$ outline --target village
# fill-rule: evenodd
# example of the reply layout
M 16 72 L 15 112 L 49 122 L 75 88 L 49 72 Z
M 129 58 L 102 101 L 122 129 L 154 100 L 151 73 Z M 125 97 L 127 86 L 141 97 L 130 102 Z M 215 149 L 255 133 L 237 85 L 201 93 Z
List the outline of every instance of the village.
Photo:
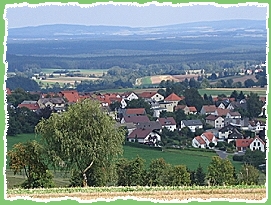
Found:
M 36 101 L 25 100 L 18 104 L 19 108 L 25 107 L 34 112 L 39 112 L 40 109 L 49 108 L 52 112 L 59 113 L 65 112 L 69 105 L 73 104 L 85 99 L 90 99 L 99 101 L 102 109 L 116 121 L 116 126 L 120 126 L 126 129 L 125 141 L 129 142 L 138 143 L 156 147 L 169 146 L 175 148 L 191 147 L 199 149 L 219 149 L 225 151 L 239 153 L 244 153 L 247 149 L 265 152 L 266 148 L 265 131 L 266 126 L 265 121 L 261 120 L 242 116 L 238 111 L 239 108 L 247 109 L 247 103 L 246 98 L 242 99 L 238 99 L 227 97 L 213 97 L 213 104 L 207 105 L 203 105 L 199 111 L 195 106 L 186 106 L 184 96 L 179 96 L 174 93 L 164 96 L 154 91 L 146 91 L 139 93 L 134 92 L 114 93 L 80 93 L 75 90 L 64 90 L 58 93 L 38 93 L 41 97 Z M 258 97 L 263 104 L 262 111 L 259 115 L 261 119 L 265 117 L 266 101 L 266 97 Z M 169 141 L 164 140 L 172 136 L 177 138 L 177 140 L 168 139 Z M 7 96 L 13 92 L 7 87 Z M 178 112 L 181 116 L 179 117 L 173 116 Z M 12 108 L 13 104 L 7 104 Z M 134 106 L 129 106 L 132 102 Z M 230 147 L 231 149 L 225 148 Z

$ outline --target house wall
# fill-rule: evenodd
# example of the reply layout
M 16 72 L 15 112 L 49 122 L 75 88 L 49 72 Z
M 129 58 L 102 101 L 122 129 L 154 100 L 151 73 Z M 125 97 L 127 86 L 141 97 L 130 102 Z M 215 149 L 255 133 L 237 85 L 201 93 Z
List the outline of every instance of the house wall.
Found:
M 177 129 L 176 125 L 165 125 L 164 127 L 171 131 L 175 131 Z
M 201 144 L 194 138 L 192 141 L 192 146 L 196 148 L 206 148 L 206 144 Z
M 263 152 L 264 152 L 265 149 L 263 144 L 262 143 L 259 139 L 255 138 L 252 142 L 249 147 L 252 151 L 255 150 L 259 150 Z
M 163 101 L 164 100 L 164 96 L 163 96 L 158 93 L 155 94 L 155 95 L 151 97 L 151 99 L 158 102 L 159 101 Z
M 167 103 L 163 104 L 164 103 L 160 104 L 160 107 L 167 110 L 167 112 L 173 112 L 174 111 L 174 107 L 175 107 L 173 103 Z
M 224 119 L 222 117 L 218 117 L 214 122 L 214 127 L 216 128 L 220 128 L 224 127 Z
M 130 101 L 134 99 L 138 99 L 138 96 L 133 93 L 132 93 L 126 98 L 129 102 Z

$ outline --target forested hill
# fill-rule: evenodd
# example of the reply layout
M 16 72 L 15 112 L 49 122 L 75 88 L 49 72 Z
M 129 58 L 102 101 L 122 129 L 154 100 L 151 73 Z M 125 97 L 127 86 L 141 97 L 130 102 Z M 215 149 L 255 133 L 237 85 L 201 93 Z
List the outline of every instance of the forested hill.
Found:
M 217 36 L 220 37 L 224 36 L 231 37 L 266 37 L 267 33 L 265 20 L 226 20 L 222 21 L 216 21 L 198 22 L 181 24 L 155 27 L 135 27 L 137 28 L 118 26 L 95 26 L 73 25 L 65 24 L 45 25 L 28 27 L 18 28 L 12 28 L 8 30 L 8 41 L 17 40 L 45 40 L 82 39 L 88 38 L 89 39 L 99 39 L 103 38 L 112 39 L 136 39 L 162 38 L 168 38 L 207 37 Z

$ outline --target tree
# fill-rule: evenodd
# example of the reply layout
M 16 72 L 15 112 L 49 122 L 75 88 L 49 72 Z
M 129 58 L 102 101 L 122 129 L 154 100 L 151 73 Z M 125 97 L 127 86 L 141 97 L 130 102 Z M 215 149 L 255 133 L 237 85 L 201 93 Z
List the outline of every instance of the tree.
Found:
M 257 170 L 254 166 L 246 164 L 245 164 L 243 165 L 242 166 L 240 172 L 238 176 L 238 180 L 239 184 L 252 185 L 257 185 L 259 181 L 259 170 Z
M 249 88 L 255 86 L 255 82 L 251 79 L 248 79 L 244 81 L 244 84 L 246 88 Z
M 201 165 L 199 164 L 195 174 L 195 177 L 196 185 L 203 186 L 205 185 L 205 174 Z
M 71 105 L 68 110 L 60 115 L 53 113 L 49 119 L 42 119 L 36 127 L 36 134 L 42 136 L 42 141 L 47 152 L 48 156 L 54 167 L 59 167 L 59 163 L 64 163 L 67 170 L 76 170 L 80 171 L 84 182 L 84 186 L 88 185 L 87 179 L 88 177 L 86 172 L 94 166 L 101 165 L 102 167 L 110 162 L 114 162 L 115 157 L 122 153 L 122 144 L 124 140 L 124 130 L 121 128 L 116 128 L 114 120 L 103 112 L 98 102 L 88 99 Z
M 197 89 L 193 88 L 189 89 L 187 89 L 184 91 L 184 95 L 187 106 L 195 106 L 198 112 L 200 110 L 203 104 L 203 99 L 199 93 Z
M 244 163 L 251 165 L 257 168 L 259 167 L 259 165 L 267 163 L 266 162 L 266 153 L 259 150 L 252 151 L 249 149 L 247 149 L 244 156 L 243 161 L 244 159 Z
M 147 177 L 148 183 L 151 186 L 164 186 L 165 184 L 165 177 L 167 174 L 169 170 L 170 166 L 171 165 L 167 164 L 163 158 L 158 158 L 160 159 L 156 159 L 152 160 L 149 166 Z
M 234 98 L 235 100 L 236 101 L 238 97 L 238 92 L 235 90 L 231 93 L 230 98 Z
M 234 168 L 231 162 L 227 159 L 222 159 L 218 156 L 214 156 L 212 159 L 212 160 L 208 167 L 207 178 L 210 184 L 210 185 L 214 186 L 217 185 L 221 186 L 222 185 L 234 185 L 236 182 L 234 170 Z
M 172 166 L 168 174 L 167 183 L 168 186 L 178 186 L 187 185 L 191 184 L 190 173 L 188 171 L 186 166 L 184 165 L 179 165 L 175 166 Z
M 10 159 L 9 166 L 14 172 L 14 174 L 24 171 L 27 178 L 25 182 L 23 182 L 22 187 L 25 188 L 49 188 L 54 186 L 52 179 L 53 179 L 53 175 L 49 172 L 45 159 L 43 152 L 42 146 L 35 141 L 29 141 L 31 142 L 19 143 L 14 145 L 12 150 L 11 150 L 6 154 Z
M 258 117 L 261 112 L 262 112 L 262 108 L 264 104 L 263 102 L 259 100 L 259 97 L 257 93 L 255 93 L 251 92 L 249 96 L 248 94 L 247 103 L 247 111 L 249 112 L 249 116 L 252 117 Z

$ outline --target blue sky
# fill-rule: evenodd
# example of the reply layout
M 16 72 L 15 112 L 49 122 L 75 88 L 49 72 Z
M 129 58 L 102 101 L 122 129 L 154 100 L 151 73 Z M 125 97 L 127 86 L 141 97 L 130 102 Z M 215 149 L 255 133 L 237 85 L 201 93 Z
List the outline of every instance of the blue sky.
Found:
M 92 25 L 111 25 L 120 26 L 141 27 L 145 27 L 176 24 L 191 22 L 235 19 L 267 20 L 267 4 L 241 4 L 238 6 L 233 4 L 231 7 L 226 8 L 219 5 L 201 5 L 197 5 L 179 4 L 183 6 L 171 6 L 167 4 L 157 6 L 153 3 L 147 6 L 125 5 L 112 5 L 112 3 L 105 5 L 98 5 L 86 8 L 82 8 L 78 5 L 68 5 L 62 4 L 62 6 L 54 5 L 47 5 L 32 7 L 26 4 L 16 5 L 6 5 L 6 13 L 5 17 L 8 23 L 8 28 L 32 26 L 51 24 L 69 24 Z

